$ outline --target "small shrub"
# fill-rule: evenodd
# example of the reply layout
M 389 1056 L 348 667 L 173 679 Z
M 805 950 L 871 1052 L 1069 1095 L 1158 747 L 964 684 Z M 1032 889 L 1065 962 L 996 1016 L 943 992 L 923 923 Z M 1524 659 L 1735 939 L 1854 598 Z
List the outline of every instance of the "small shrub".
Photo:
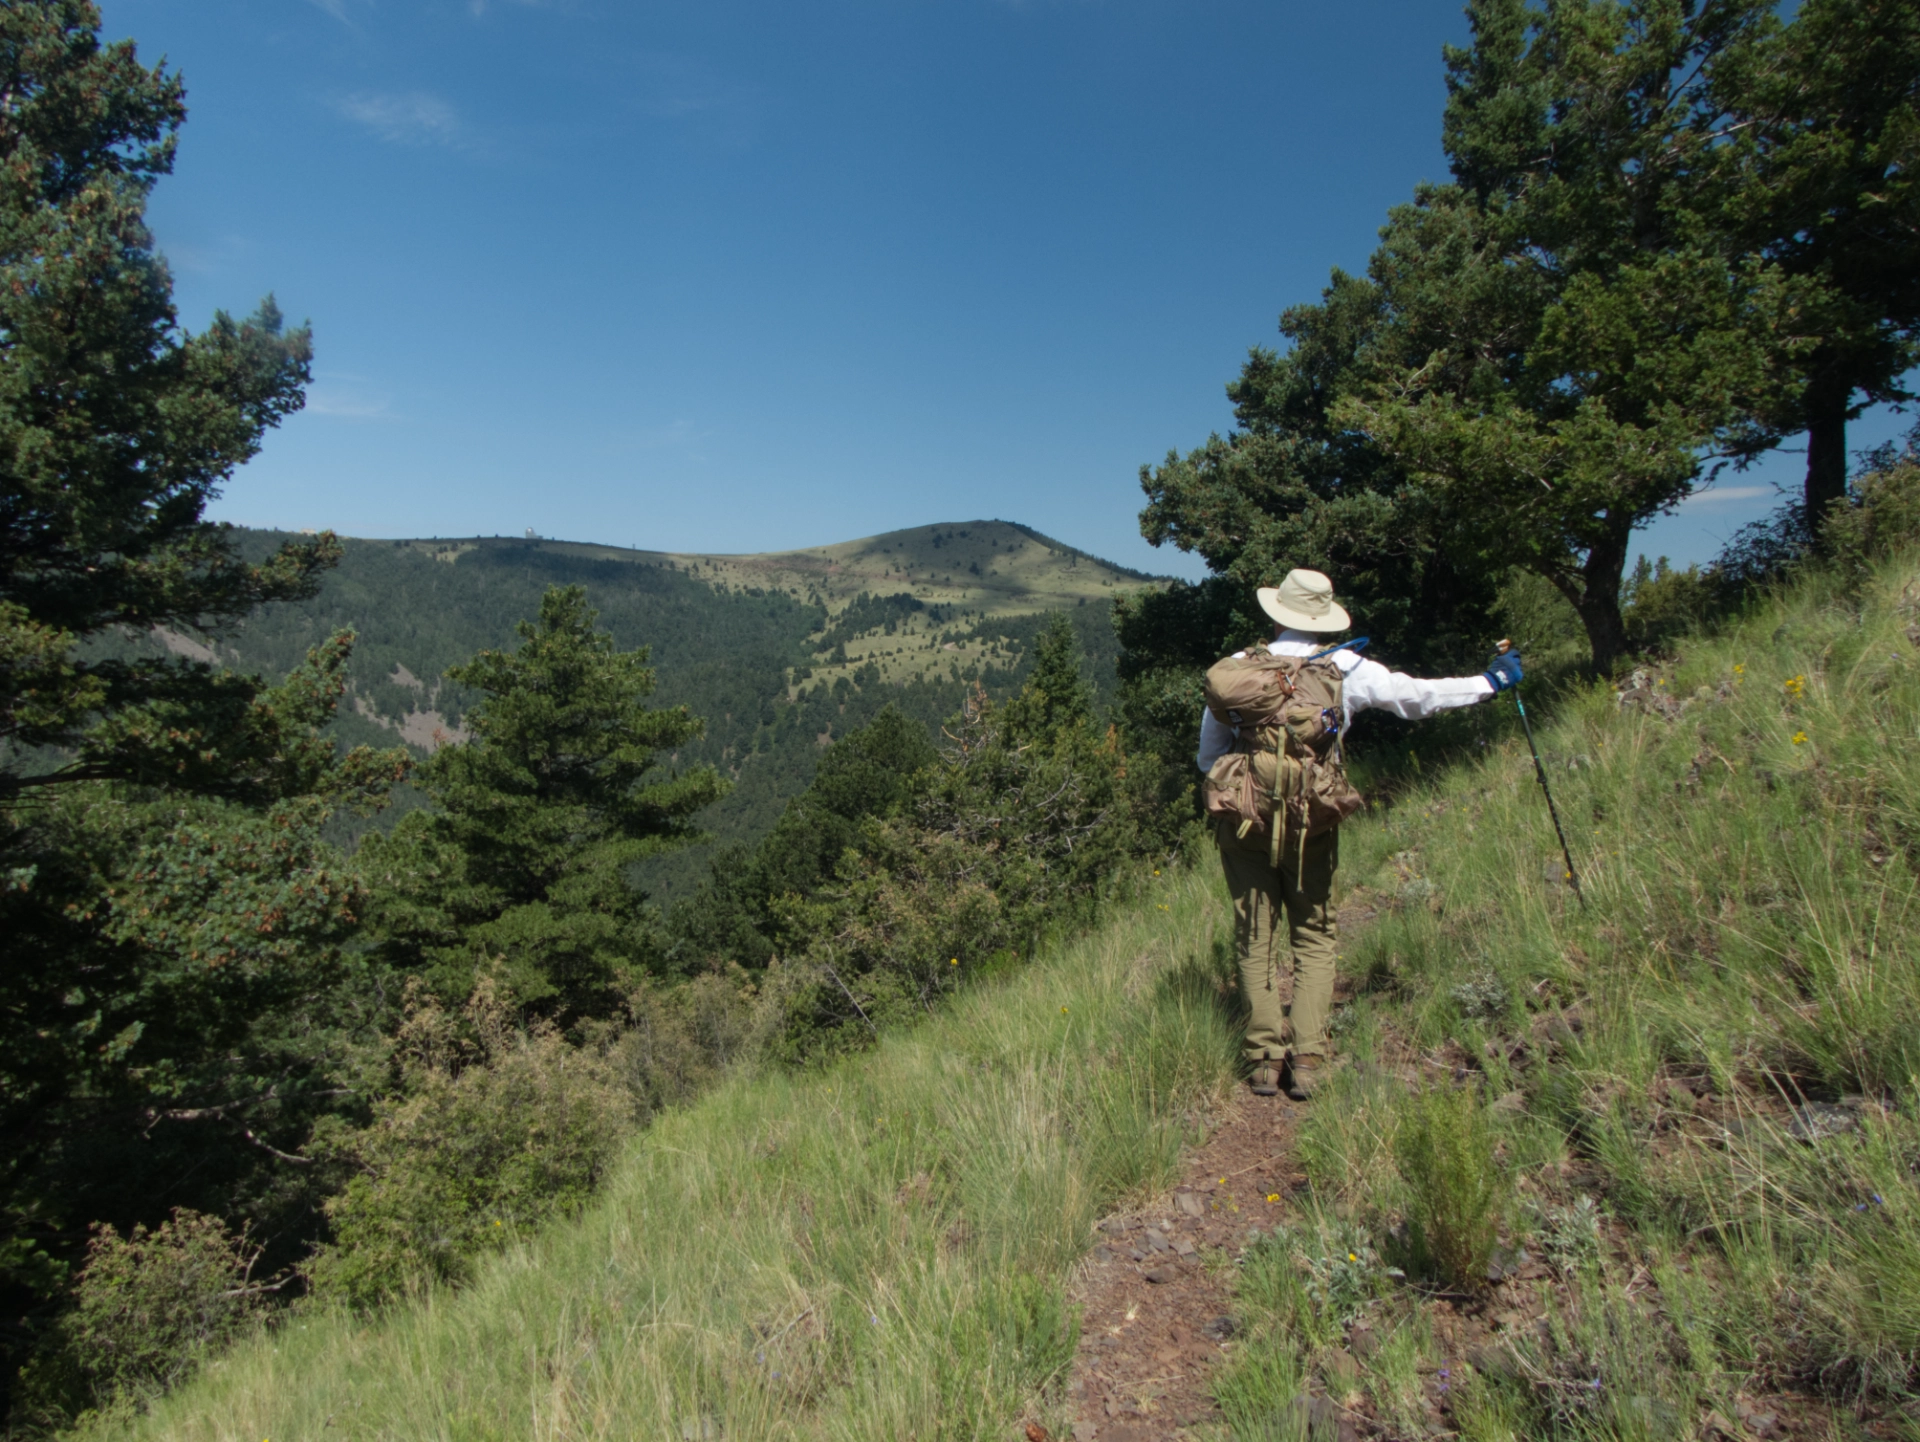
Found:
M 1596 1278 L 1570 1285 L 1563 1299 L 1552 1302 L 1541 1328 L 1517 1331 L 1508 1345 L 1519 1365 L 1508 1383 L 1508 1398 L 1526 1418 L 1519 1434 L 1526 1437 L 1610 1438 L 1625 1442 L 1658 1442 L 1689 1434 L 1688 1421 L 1698 1413 L 1700 1380 L 1687 1365 L 1685 1347 L 1658 1309 L 1632 1297 L 1615 1282 Z
M 400 1039 L 412 1058 L 405 1093 L 378 1104 L 372 1124 L 341 1139 L 336 1148 L 359 1172 L 326 1206 L 335 1237 L 309 1264 L 314 1292 L 364 1306 L 436 1281 L 464 1281 L 475 1256 L 499 1246 L 549 1215 L 572 1210 L 588 1198 L 635 1121 L 634 1097 L 603 1051 L 571 1046 L 549 1025 L 518 1032 L 494 983 L 484 978 L 465 1009 L 463 1026 L 417 992 Z
M 1581 1195 L 1569 1207 L 1551 1203 L 1540 1209 L 1536 1243 L 1548 1261 L 1563 1271 L 1577 1271 L 1597 1264 L 1601 1257 L 1601 1211 L 1591 1196 Z
M 1469 979 L 1450 988 L 1449 995 L 1464 1019 L 1498 1019 L 1506 1013 L 1509 1003 L 1508 991 L 1498 977 L 1490 971 L 1481 971 Z
M 1874 467 L 1854 480 L 1854 505 L 1836 509 L 1827 523 L 1827 544 L 1837 560 L 1864 569 L 1869 562 L 1889 557 L 1920 542 L 1920 460 L 1911 448 L 1912 441 L 1903 456 L 1882 456 Z
M 646 985 L 628 997 L 627 1024 L 609 1050 L 611 1068 L 629 1089 L 642 1116 L 649 1117 L 670 1106 L 688 1101 L 712 1084 L 753 1045 L 753 1003 L 736 967 L 734 976 L 708 972 L 670 989 Z
M 1683 570 L 1672 569 L 1666 556 L 1651 564 L 1643 554 L 1623 587 L 1623 615 L 1631 647 L 1637 651 L 1662 650 L 1675 638 L 1707 619 L 1718 600 L 1718 576 L 1692 565 Z
M 249 1277 L 259 1251 L 217 1217 L 177 1208 L 170 1219 L 151 1231 L 139 1225 L 124 1239 L 110 1226 L 96 1225 L 85 1262 L 72 1289 L 72 1306 L 57 1325 L 55 1344 L 34 1368 L 26 1390 L 48 1400 L 57 1396 L 71 1409 L 167 1390 L 257 1322 L 268 1288 L 252 1285 Z
M 1363 1230 L 1354 1224 L 1322 1215 L 1299 1227 L 1280 1226 L 1249 1250 L 1245 1261 L 1241 1293 L 1260 1310 L 1271 1315 L 1283 1332 L 1297 1333 L 1317 1344 L 1329 1344 L 1387 1288 L 1388 1270 Z
M 1461 1289 L 1476 1289 L 1486 1284 L 1488 1266 L 1508 1195 L 1508 1181 L 1496 1157 L 1493 1129 L 1473 1088 L 1437 1088 L 1414 1098 L 1395 1140 L 1395 1157 L 1409 1194 L 1405 1244 L 1408 1272 Z

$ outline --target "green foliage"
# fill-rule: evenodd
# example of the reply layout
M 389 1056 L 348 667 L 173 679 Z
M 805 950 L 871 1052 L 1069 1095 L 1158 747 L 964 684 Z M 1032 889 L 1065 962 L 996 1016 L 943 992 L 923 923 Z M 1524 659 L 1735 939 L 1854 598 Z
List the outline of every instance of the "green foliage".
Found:
M 51 1345 L 26 1379 L 25 1413 L 54 1421 L 93 1402 L 127 1404 L 173 1387 L 258 1324 L 269 1287 L 253 1283 L 252 1274 L 261 1252 L 217 1217 L 180 1209 L 151 1231 L 137 1224 L 124 1239 L 110 1227 L 96 1226 L 73 1290 L 73 1304 L 60 1321 Z
M 484 976 L 458 1017 L 424 994 L 415 996 L 397 1041 L 407 1070 L 405 1089 L 377 1105 L 370 1126 L 331 1138 L 329 1150 L 355 1170 L 344 1189 L 325 1202 L 334 1238 L 306 1266 L 314 1295 L 362 1306 L 471 1274 L 477 1257 L 523 1238 L 541 1220 L 583 1206 L 634 1123 L 634 1098 L 603 1053 L 569 1045 L 548 1025 L 516 1030 L 501 986 Z
M 738 970 L 727 973 L 708 971 L 671 986 L 646 982 L 627 998 L 621 1028 L 609 1047 L 609 1060 L 614 1072 L 631 1093 L 643 1117 L 650 1119 L 668 1108 L 690 1102 L 724 1078 L 730 1069 L 755 1057 L 754 988 Z
M 107 1227 L 96 1227 L 73 1291 L 73 1307 L 61 1318 L 56 1348 L 37 1381 L 43 1385 L 69 1370 L 81 1384 L 81 1396 L 112 1399 L 142 1392 L 164 1392 L 257 1326 L 269 1287 L 252 1283 L 261 1249 L 231 1232 L 221 1219 L 178 1208 L 152 1231 L 137 1225 L 127 1238 Z
M 725 783 L 707 767 L 656 775 L 663 759 L 700 732 L 700 723 L 683 708 L 649 708 L 642 700 L 655 686 L 646 651 L 619 652 L 577 587 L 548 591 L 537 623 L 522 623 L 518 651 L 482 653 L 447 674 L 483 697 L 467 716 L 471 740 L 439 751 L 418 771 L 418 783 L 437 808 L 408 815 L 391 836 L 370 838 L 361 860 L 379 885 L 374 921 L 384 958 L 401 972 L 426 976 L 445 998 L 463 994 L 479 968 L 497 957 L 518 1000 L 560 1019 L 609 1015 L 653 952 L 653 927 L 631 873 L 646 858 L 693 839 L 692 816 L 724 794 Z
M 734 783 L 731 791 L 701 814 L 701 829 L 712 840 L 654 856 L 640 866 L 641 888 L 667 903 L 682 903 L 706 876 L 721 847 L 757 845 L 808 782 L 827 747 L 892 707 L 934 739 L 976 680 L 998 700 L 1019 689 L 1053 594 L 1075 582 L 1055 565 L 1031 575 L 1043 594 L 1023 598 L 1020 577 L 995 578 L 991 613 L 964 607 L 955 599 L 925 602 L 917 612 L 868 590 L 870 628 L 847 638 L 880 658 L 834 668 L 820 649 L 826 607 L 796 579 L 792 594 L 772 586 L 726 584 L 705 567 L 679 569 L 672 558 L 561 543 L 485 538 L 456 543 L 341 541 L 342 560 L 312 599 L 274 605 L 217 640 L 220 661 L 273 675 L 295 666 L 308 648 L 342 626 L 357 633 L 347 693 L 330 731 L 341 744 L 393 744 L 402 733 L 421 756 L 440 738 L 457 738 L 473 693 L 444 674 L 479 649 L 512 646 L 516 620 L 535 614 L 549 585 L 582 585 L 621 650 L 646 645 L 657 679 L 656 704 L 687 707 L 706 727 L 678 750 L 680 767 L 712 766 Z M 1068 612 L 1088 659 L 1098 702 L 1111 701 L 1115 650 L 1107 600 L 1096 581 L 1093 598 Z M 403 787 L 393 808 L 374 824 L 337 817 L 328 834 L 344 846 L 391 825 L 423 798 Z M 984 548 L 993 536 L 1031 542 L 1017 527 L 993 524 L 952 545 Z M 262 558 L 285 539 L 270 532 L 241 532 L 243 553 Z
M 1050 744 L 1069 730 L 1090 728 L 1094 719 L 1092 686 L 1086 675 L 1082 653 L 1074 628 L 1064 613 L 1054 613 L 1037 639 L 1032 667 L 1022 688 L 1006 706 L 1000 723 L 1008 742 L 1016 746 L 1026 744 Z
M 1480 0 L 1468 8 L 1475 43 L 1448 53 L 1450 99 L 1443 133 L 1456 184 L 1424 187 L 1391 214 L 1364 279 L 1336 272 L 1318 304 L 1285 312 L 1286 354 L 1256 351 L 1230 391 L 1239 430 L 1144 472 L 1143 535 L 1199 552 L 1244 594 L 1290 565 L 1310 564 L 1335 576 L 1369 632 L 1393 654 L 1435 670 L 1486 645 L 1473 631 L 1506 570 L 1519 566 L 1553 583 L 1579 614 L 1598 669 L 1647 640 L 1622 619 L 1622 575 L 1635 529 L 1679 504 L 1713 458 L 1749 459 L 1803 426 L 1811 433 L 1806 515 L 1817 528 L 1845 496 L 1845 423 L 1867 401 L 1899 398 L 1915 349 L 1913 86 L 1920 25 L 1910 4 L 1849 0 L 1799 7 L 1787 23 L 1769 0 L 1694 7 L 1663 0 L 1535 6 L 1524 0 Z M 1145 657 L 1169 657 L 1180 648 L 1157 644 L 1136 624 Z
M 1395 1140 L 1395 1158 L 1407 1192 L 1406 1251 L 1408 1272 L 1466 1291 L 1477 1291 L 1486 1285 L 1488 1265 L 1511 1187 L 1495 1155 L 1495 1135 L 1477 1093 L 1471 1088 L 1433 1088 L 1418 1094 L 1410 1103 Z
M 1719 608 L 1722 599 L 1718 576 L 1693 564 L 1682 570 L 1673 569 L 1664 555 L 1651 564 L 1643 554 L 1622 589 L 1622 609 L 1630 645 L 1636 653 L 1653 653 L 1666 649 L 1671 641 L 1701 624 Z
M 997 969 L 1030 952 L 1043 936 L 1087 921 L 1125 863 L 1167 842 L 1155 795 L 1130 774 L 1117 735 L 1093 730 L 1082 659 L 1065 619 L 1048 628 L 1027 685 L 1002 709 L 978 692 L 949 730 L 952 746 L 912 776 L 911 789 L 867 810 L 833 869 L 808 891 L 768 896 L 771 927 L 788 937 L 791 951 L 766 981 L 773 1053 L 793 1060 L 867 1045 L 884 1025 L 922 1013 L 977 972 Z M 780 846 L 778 829 L 767 848 Z
M 1392 343 L 1389 296 L 1378 277 L 1363 280 L 1337 271 L 1318 304 L 1291 307 L 1280 317 L 1280 330 L 1293 344 L 1284 355 L 1257 348 L 1227 391 L 1239 429 L 1140 472 L 1148 502 L 1140 517 L 1145 538 L 1201 554 L 1216 578 L 1196 588 L 1181 583 L 1137 597 L 1120 619 L 1122 638 L 1133 674 L 1217 659 L 1271 630 L 1251 601 L 1255 587 L 1274 584 L 1292 567 L 1307 566 L 1335 576 L 1344 602 L 1381 649 L 1417 667 L 1444 670 L 1482 652 L 1486 641 L 1473 634 L 1472 622 L 1490 602 L 1498 573 L 1460 563 L 1437 544 L 1433 509 L 1411 484 L 1407 470 L 1363 432 L 1339 420 L 1333 406 L 1365 378 L 1375 350 Z
M 1755 3 L 1688 11 L 1665 3 L 1528 8 L 1521 0 L 1491 0 L 1471 7 L 1475 46 L 1448 54 L 1451 93 L 1445 136 L 1459 186 L 1426 190 L 1393 214 L 1372 266 L 1398 337 L 1364 385 L 1335 404 L 1334 414 L 1413 471 L 1444 517 L 1437 536 L 1460 561 L 1520 565 L 1553 581 L 1581 613 L 1598 667 L 1607 668 L 1627 643 L 1618 607 L 1632 529 L 1684 499 L 1699 472 L 1701 450 L 1731 443 L 1742 422 L 1791 388 L 1809 343 L 1791 323 L 1810 293 L 1767 259 L 1730 244 L 1711 227 L 1718 196 L 1703 179 L 1722 114 L 1716 84 L 1722 69 L 1742 66 L 1769 31 L 1771 6 Z
M 1794 8 L 1791 23 L 1772 28 L 1747 64 L 1725 68 L 1716 85 L 1724 109 L 1740 123 L 1725 125 L 1714 155 L 1715 187 L 1724 199 L 1719 215 L 1734 241 L 1774 261 L 1816 300 L 1795 317 L 1795 328 L 1815 341 L 1798 382 L 1751 419 L 1739 449 L 1749 455 L 1805 429 L 1808 458 L 1801 510 L 1811 532 L 1821 531 L 1846 500 L 1846 426 L 1866 404 L 1906 399 L 1905 375 L 1920 352 L 1920 283 L 1913 263 L 1915 224 L 1920 208 L 1912 161 L 1920 107 L 1911 79 L 1920 65 L 1920 14 L 1907 0 L 1818 0 Z
M 0 402 L 0 874 L 0 925 L 9 949 L 0 991 L 0 1398 L 24 1352 L 46 1335 L 60 1278 L 78 1262 L 89 1224 L 160 1227 L 172 1207 L 257 1218 L 285 1261 L 323 1184 L 299 1149 L 316 1117 L 345 1104 L 380 1006 L 344 945 L 363 895 L 318 837 L 329 807 L 376 804 L 406 760 L 365 750 L 341 759 L 320 735 L 340 694 L 352 636 L 316 634 L 289 657 L 285 684 L 217 670 L 154 642 L 162 634 L 189 652 L 264 602 L 310 596 L 340 548 L 328 534 L 250 558 L 203 509 L 276 423 L 300 407 L 311 355 L 308 331 L 288 328 L 270 297 L 244 322 L 220 312 L 199 335 L 182 330 L 143 215 L 150 188 L 171 168 L 185 93 L 178 75 L 141 65 L 130 42 L 102 45 L 98 8 L 81 0 L 40 0 L 0 8 Z
M 217 790 L 235 731 L 243 732 L 257 683 L 219 676 L 178 658 L 133 660 L 79 654 L 76 644 L 120 626 L 216 628 L 270 599 L 307 594 L 338 551 L 330 535 L 284 548 L 258 565 L 241 561 L 225 528 L 202 520 L 203 507 L 234 469 L 257 452 L 263 432 L 300 406 L 311 353 L 306 330 L 286 331 L 271 298 L 244 324 L 218 312 L 207 331 L 191 336 L 177 326 L 166 268 L 153 253 L 143 211 L 152 184 L 170 170 L 184 107 L 180 77 L 140 65 L 130 42 L 101 46 L 97 7 L 79 0 L 39 0 L 0 13 L 0 86 L 11 99 L 0 138 L 0 300 L 0 451 L 9 524 L 0 547 L 0 740 L 9 762 L 0 773 L 0 800 L 61 782 L 128 777 Z M 21 749 L 58 748 L 25 765 Z
M 669 922 L 675 937 L 672 955 L 681 968 L 729 961 L 758 968 L 778 956 L 804 950 L 813 934 L 793 904 L 812 900 L 835 875 L 843 853 L 859 845 L 866 821 L 896 818 L 912 804 L 916 779 L 937 757 L 924 728 L 890 705 L 868 724 L 837 741 L 825 752 L 807 789 L 789 803 L 767 837 L 752 852 L 732 847 L 713 859 L 710 882 L 674 908 Z
M 813 647 L 816 652 L 829 651 L 877 627 L 888 635 L 895 634 L 902 620 L 928 609 L 916 598 L 906 591 L 881 597 L 862 592 L 828 626 Z M 941 613 L 936 609 L 930 618 L 937 622 Z
M 1920 544 L 1920 460 L 1911 437 L 1903 453 L 1879 457 L 1874 468 L 1855 479 L 1853 504 L 1828 512 L 1824 546 L 1840 567 L 1864 580 L 1869 577 L 1875 562 Z

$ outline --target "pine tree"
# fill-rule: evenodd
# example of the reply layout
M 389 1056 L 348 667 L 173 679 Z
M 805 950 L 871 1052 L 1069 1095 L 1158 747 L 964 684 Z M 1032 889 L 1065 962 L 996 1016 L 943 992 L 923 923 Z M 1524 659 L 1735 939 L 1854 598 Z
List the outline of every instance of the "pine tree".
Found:
M 725 794 L 728 784 L 708 766 L 657 774 L 676 749 L 700 735 L 702 723 L 684 708 L 652 708 L 644 703 L 656 684 L 646 650 L 618 651 L 578 586 L 549 588 L 537 622 L 521 622 L 516 651 L 484 651 L 447 675 L 483 697 L 467 714 L 470 740 L 440 749 L 419 771 L 418 781 L 436 807 L 406 816 L 390 838 L 370 838 L 363 849 L 363 869 L 380 890 L 373 920 L 389 965 L 427 977 L 452 1002 L 465 998 L 477 972 L 498 964 L 519 1003 L 564 1021 L 609 1014 L 626 988 L 659 963 L 656 926 L 631 872 L 644 859 L 698 838 L 692 817 Z
M 314 1201 L 314 1167 L 298 1153 L 319 1113 L 351 1104 L 353 1076 L 378 1020 L 377 996 L 346 952 L 361 889 L 318 835 L 329 809 L 342 801 L 376 802 L 405 764 L 402 755 L 359 752 L 342 760 L 320 734 L 340 694 L 351 636 L 335 636 L 282 685 L 218 670 L 156 644 L 156 631 L 212 633 L 267 601 L 311 595 L 339 548 L 325 535 L 251 565 L 203 509 L 273 425 L 300 406 L 311 354 L 307 329 L 288 329 L 270 298 L 244 323 L 219 312 L 199 335 L 182 330 L 143 216 L 152 185 L 170 170 L 185 106 L 179 76 L 141 65 L 130 42 L 101 45 L 98 9 L 82 0 L 20 0 L 0 7 L 0 937 L 0 1405 L 92 1222 L 158 1224 L 171 1206 L 253 1215 L 286 1255 Z

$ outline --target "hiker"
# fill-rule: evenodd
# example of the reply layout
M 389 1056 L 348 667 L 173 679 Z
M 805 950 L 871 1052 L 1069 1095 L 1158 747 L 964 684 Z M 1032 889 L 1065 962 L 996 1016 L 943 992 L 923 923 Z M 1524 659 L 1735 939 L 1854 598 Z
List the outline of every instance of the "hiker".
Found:
M 1346 779 L 1341 744 L 1353 713 L 1377 708 L 1411 720 L 1483 700 L 1518 683 L 1522 675 L 1518 654 L 1509 650 L 1482 676 L 1424 680 L 1393 671 L 1359 654 L 1366 638 L 1338 644 L 1331 638 L 1351 625 L 1326 575 L 1296 568 L 1277 586 L 1258 589 L 1259 605 L 1277 626 L 1265 655 L 1239 651 L 1209 670 L 1197 762 L 1208 778 L 1204 789 L 1235 913 L 1235 950 L 1250 1011 L 1244 1046 L 1254 1094 L 1308 1100 L 1327 1053 L 1325 1029 L 1334 985 L 1337 951 L 1334 890 L 1340 820 L 1363 804 Z M 1276 955 L 1278 913 L 1285 908 L 1291 961 L 1283 967 Z

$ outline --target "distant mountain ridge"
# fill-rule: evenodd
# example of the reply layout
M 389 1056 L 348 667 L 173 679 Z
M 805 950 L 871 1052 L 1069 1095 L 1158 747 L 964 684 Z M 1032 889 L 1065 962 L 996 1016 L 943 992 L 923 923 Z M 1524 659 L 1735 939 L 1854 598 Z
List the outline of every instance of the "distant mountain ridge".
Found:
M 1023 678 L 1031 640 L 1050 612 L 1065 612 L 1079 631 L 1097 694 L 1111 695 L 1117 651 L 1110 625 L 1111 598 L 1157 579 L 1099 559 L 1014 522 L 970 521 L 916 527 L 823 547 L 750 555 L 667 553 L 527 536 L 345 541 L 345 556 L 313 601 L 270 607 L 231 633 L 214 637 L 162 634 L 156 640 L 177 652 L 268 675 L 285 674 L 310 647 L 344 626 L 358 634 L 346 697 L 334 728 L 344 743 L 407 744 L 420 754 L 462 737 L 470 697 L 442 674 L 480 649 L 513 646 L 515 622 L 532 616 L 549 584 L 581 584 L 621 647 L 649 646 L 659 679 L 657 702 L 687 705 L 707 722 L 706 736 L 675 759 L 680 764 L 715 764 L 736 787 L 705 819 L 718 840 L 751 842 L 770 828 L 788 798 L 808 784 L 819 749 L 892 703 L 933 730 L 956 711 L 966 688 L 977 680 L 993 694 L 1008 694 Z M 676 893 L 706 869 L 703 854 L 663 859 L 649 884 Z M 284 532 L 244 531 L 242 551 L 263 557 L 285 538 Z

